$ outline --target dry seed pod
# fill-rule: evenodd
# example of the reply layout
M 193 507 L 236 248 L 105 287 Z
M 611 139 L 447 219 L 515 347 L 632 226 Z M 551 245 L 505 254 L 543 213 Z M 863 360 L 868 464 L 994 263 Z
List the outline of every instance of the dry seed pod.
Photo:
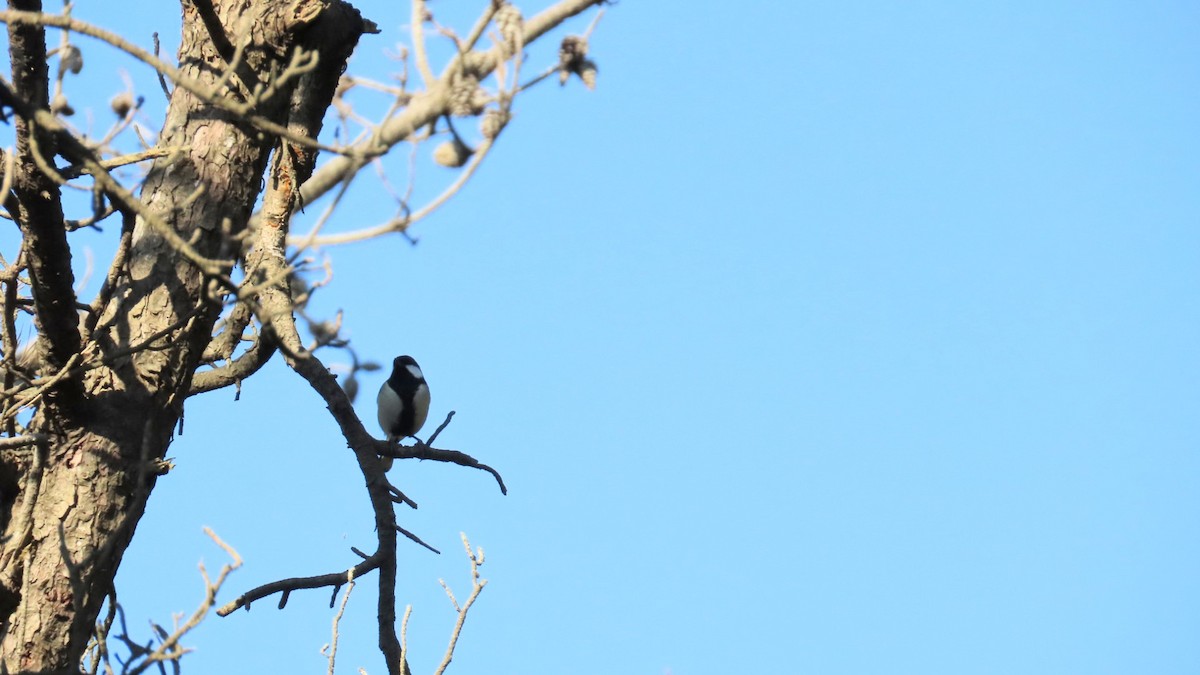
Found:
M 582 71 L 586 64 L 591 64 L 592 73 L 589 77 L 592 83 L 589 87 L 594 86 L 595 76 L 595 64 L 586 59 L 588 44 L 585 37 L 571 35 L 563 38 L 559 52 L 559 75 L 560 85 L 565 85 L 572 73 L 583 77 Z M 589 81 L 585 79 L 585 85 Z
M 596 77 L 598 70 L 596 64 L 590 59 L 584 59 L 578 69 L 577 73 L 585 85 L 590 90 L 594 90 L 596 83 Z
M 110 107 L 116 116 L 123 119 L 133 108 L 135 103 L 132 95 L 128 92 L 122 92 L 115 95 L 110 101 Z
M 468 73 L 454 79 L 449 95 L 449 110 L 452 115 L 458 117 L 476 116 L 482 113 L 488 102 L 488 95 L 479 85 L 479 80 L 474 74 Z
M 311 291 L 307 283 L 297 274 L 293 274 L 288 277 L 289 287 L 293 304 L 295 308 L 304 308 L 311 296 Z
M 68 71 L 74 74 L 79 74 L 83 66 L 83 59 L 81 51 L 73 45 L 68 45 L 60 51 L 59 58 L 59 70 L 60 74 Z
M 341 383 L 343 389 L 348 399 L 353 403 L 359 390 L 358 380 L 352 371 Z
M 559 51 L 560 67 L 569 68 L 587 55 L 588 48 L 588 42 L 583 36 L 567 35 L 561 42 Z
M 510 118 L 509 114 L 500 109 L 493 108 L 486 111 L 480 123 L 480 131 L 482 136 L 487 139 L 495 139 L 508 122 Z
M 470 158 L 474 151 L 456 138 L 444 142 L 438 145 L 433 152 L 433 157 L 434 161 L 443 166 L 451 168 L 457 168 L 463 166 Z
M 74 114 L 74 110 L 70 105 L 67 98 L 63 93 L 59 92 L 53 98 L 50 104 L 50 108 L 51 112 L 65 116 L 70 116 Z
M 510 4 L 506 4 L 496 12 L 494 20 L 503 39 L 507 56 L 515 54 L 523 48 L 524 40 L 524 29 L 523 18 L 519 9 Z

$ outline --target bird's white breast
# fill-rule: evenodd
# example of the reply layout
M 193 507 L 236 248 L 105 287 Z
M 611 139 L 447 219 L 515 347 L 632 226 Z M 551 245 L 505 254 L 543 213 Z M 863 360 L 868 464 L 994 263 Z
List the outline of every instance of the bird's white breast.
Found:
M 414 395 L 413 405 L 414 407 L 414 432 L 419 431 L 426 421 L 428 414 L 431 400 L 430 391 L 426 383 L 422 382 L 418 387 Z M 417 371 L 418 375 L 420 371 L 414 367 L 409 368 Z
M 381 387 L 377 396 L 378 416 L 378 420 L 381 428 L 385 430 L 389 429 L 394 420 L 398 420 L 404 408 L 403 400 L 391 388 L 386 381 Z M 426 390 L 426 399 L 428 399 L 428 393 Z

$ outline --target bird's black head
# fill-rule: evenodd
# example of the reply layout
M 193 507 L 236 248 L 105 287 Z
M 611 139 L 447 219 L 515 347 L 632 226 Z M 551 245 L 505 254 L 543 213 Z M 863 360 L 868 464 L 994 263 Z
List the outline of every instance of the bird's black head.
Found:
M 409 382 L 413 384 L 407 386 L 414 386 L 419 382 L 424 381 L 423 373 L 414 358 L 408 355 L 403 355 L 395 358 L 393 362 L 393 369 L 388 380 L 398 392 L 404 382 Z

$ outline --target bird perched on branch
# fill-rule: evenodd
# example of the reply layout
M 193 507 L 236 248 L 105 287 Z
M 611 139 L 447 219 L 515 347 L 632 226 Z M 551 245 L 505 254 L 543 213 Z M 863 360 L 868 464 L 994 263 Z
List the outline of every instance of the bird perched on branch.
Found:
M 420 367 L 411 356 L 403 355 L 394 359 L 392 373 L 380 388 L 377 398 L 379 424 L 386 435 L 389 443 L 415 435 L 421 428 L 426 420 L 430 404 L 430 392 Z M 385 464 L 390 468 L 390 458 L 386 458 Z

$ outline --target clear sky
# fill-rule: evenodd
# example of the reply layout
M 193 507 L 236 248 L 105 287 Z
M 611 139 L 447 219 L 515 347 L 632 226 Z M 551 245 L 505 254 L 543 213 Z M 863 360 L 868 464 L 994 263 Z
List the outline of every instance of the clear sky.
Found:
M 465 596 L 470 582 L 458 532 L 486 550 L 488 587 L 472 612 L 450 672 L 694 675 L 737 673 L 1200 673 L 1200 188 L 1200 9 L 1188 2 L 656 3 L 626 0 L 608 9 L 591 43 L 600 71 L 598 90 L 549 83 L 525 96 L 491 159 L 453 204 L 414 228 L 416 247 L 399 237 L 326 250 L 336 277 L 314 302 L 317 316 L 344 310 L 344 328 L 361 356 L 383 362 L 412 353 L 431 381 L 434 419 L 458 411 L 440 442 L 498 467 L 511 489 L 505 498 L 485 474 L 443 465 L 400 463 L 391 475 L 422 507 L 400 521 L 444 553 L 402 544 L 400 602 L 414 604 L 409 647 L 416 672 L 432 672 L 454 619 L 437 578 Z M 133 635 L 148 638 L 147 617 L 165 624 L 201 600 L 197 560 L 217 569 L 225 557 L 200 531 L 209 524 L 247 559 L 221 598 L 278 578 L 336 571 L 357 562 L 349 548 L 372 549 L 371 516 L 358 472 L 321 400 L 279 361 L 242 387 L 189 401 L 184 435 L 170 449 L 179 468 L 160 481 L 118 580 Z M 186 672 L 322 672 L 332 613 L 322 592 L 296 593 L 282 612 L 269 600 L 225 619 L 211 618 L 190 638 Z M 373 576 L 357 586 L 341 631 L 340 669 L 385 672 L 375 647 Z M 386 78 L 385 51 L 408 39 L 407 2 L 359 2 L 384 33 L 362 41 L 350 71 Z M 147 45 L 157 29 L 171 54 L 178 42 L 177 7 L 129 18 L 85 0 L 75 13 Z M 367 179 L 329 225 L 332 232 L 378 223 L 393 215 L 395 205 Z M 98 102 L 120 86 L 97 43 L 81 41 Z M 455 174 L 419 161 L 417 198 L 435 195 Z M 480 3 L 431 3 L 443 22 L 463 27 Z M 162 100 L 145 68 L 123 62 L 149 99 L 148 125 Z M 379 372 L 364 379 L 359 411 L 372 429 Z M 406 150 L 383 163 L 394 183 L 406 183 Z M 531 51 L 530 73 L 553 62 L 553 42 Z M 78 240 L 102 252 L 113 232 Z

